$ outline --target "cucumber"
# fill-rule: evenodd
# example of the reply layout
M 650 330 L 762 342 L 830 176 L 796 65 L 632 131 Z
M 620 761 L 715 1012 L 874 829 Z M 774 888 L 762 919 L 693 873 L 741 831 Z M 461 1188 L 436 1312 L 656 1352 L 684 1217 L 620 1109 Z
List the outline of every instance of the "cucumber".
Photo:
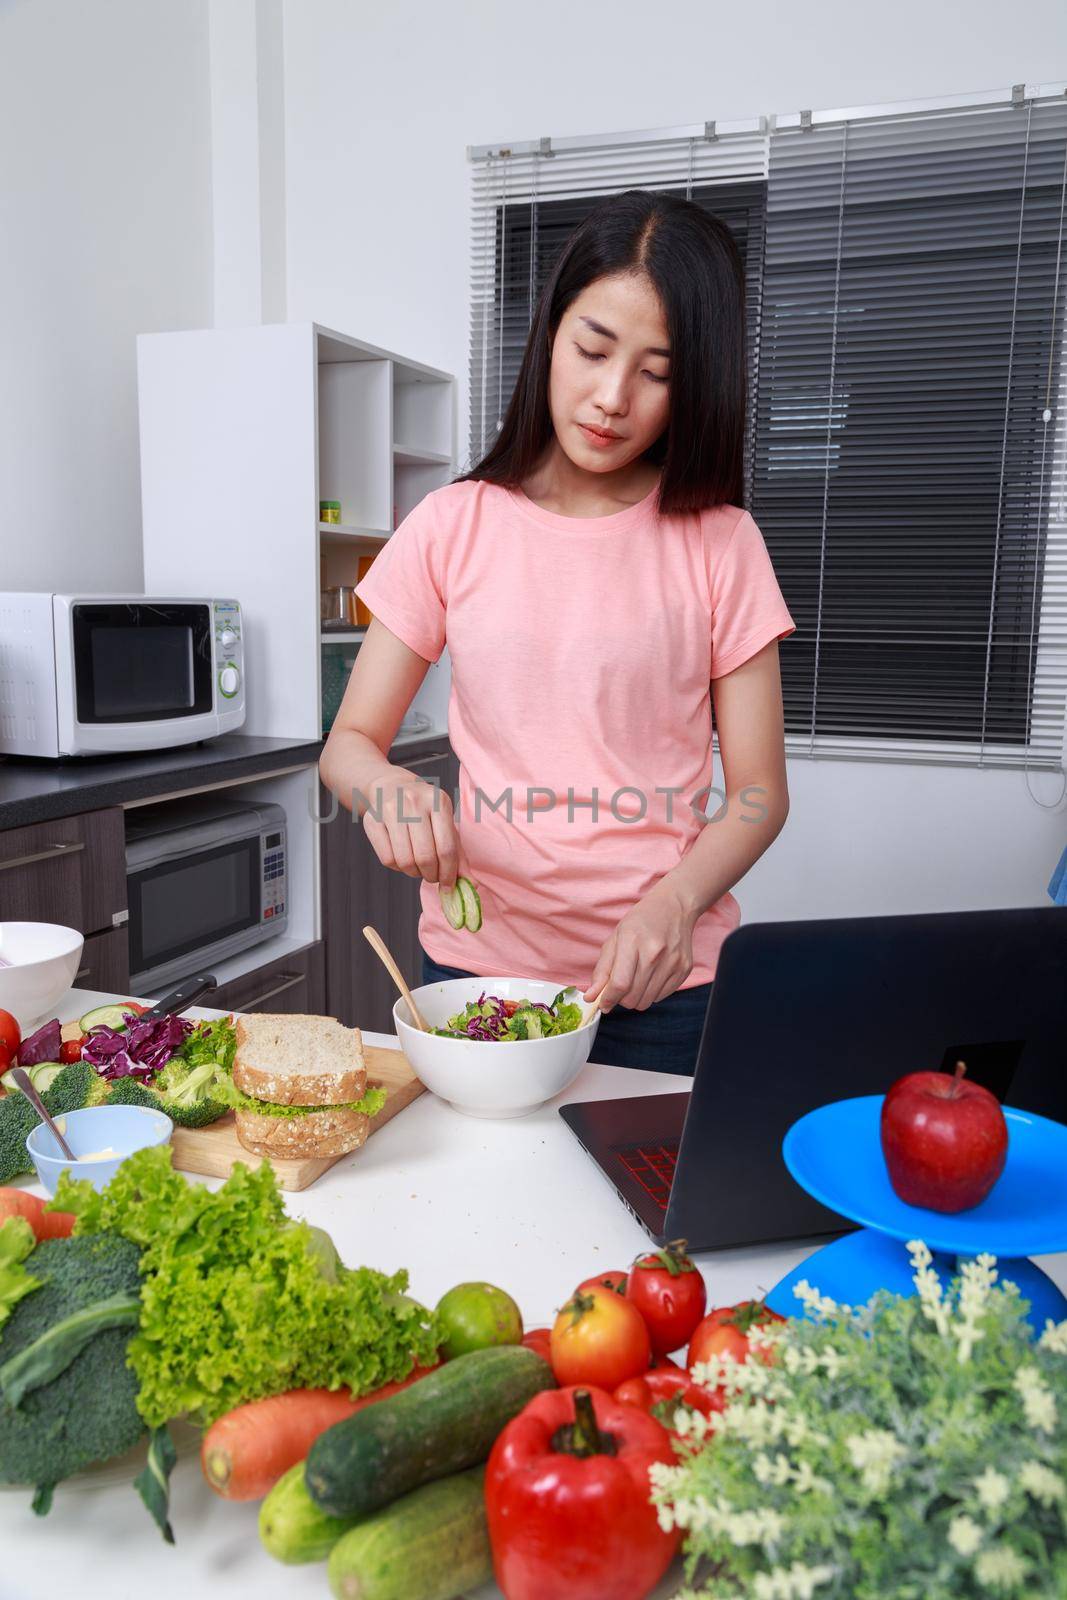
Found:
M 284 1564 L 299 1564 L 325 1560 L 340 1537 L 350 1529 L 358 1519 L 334 1517 L 323 1511 L 310 1499 L 305 1482 L 305 1463 L 301 1461 L 288 1470 L 269 1492 L 260 1509 L 258 1523 L 261 1542 L 271 1556 Z
M 28 1074 L 32 1087 L 39 1092 L 51 1087 L 52 1083 L 63 1067 L 62 1063 L 46 1062 L 24 1069 Z M 8 1093 L 20 1092 L 12 1074 L 11 1068 L 0 1077 L 0 1084 Z
M 457 888 L 462 898 L 464 910 L 464 924 L 466 928 L 473 932 L 479 931 L 482 925 L 482 908 L 479 894 L 471 880 L 461 875 L 457 880 Z
M 63 1069 L 63 1064 L 55 1062 L 37 1063 L 39 1064 L 27 1069 L 32 1086 L 40 1093 L 51 1087 L 54 1080 Z
M 451 890 L 438 889 L 443 912 L 448 923 L 455 930 L 461 929 L 464 925 L 464 909 L 462 896 L 457 883 Z
M 330 1553 L 327 1572 L 331 1593 L 339 1600 L 452 1600 L 492 1580 L 493 1568 L 484 1501 L 484 1467 L 480 1466 L 417 1488 L 345 1533 Z
M 443 912 L 450 926 L 456 930 L 466 928 L 474 932 L 480 931 L 482 923 L 482 911 L 480 897 L 472 881 L 464 876 L 459 876 L 452 890 L 438 889 Z
M 499 1432 L 537 1393 L 556 1386 L 550 1366 L 532 1351 L 520 1345 L 492 1347 L 461 1355 L 429 1374 L 412 1387 L 368 1407 L 326 1430 L 313 1444 L 307 1458 L 306 1485 L 315 1504 L 335 1517 L 369 1515 L 412 1489 L 485 1461 Z
M 109 1004 L 89 1010 L 78 1020 L 82 1033 L 88 1033 L 93 1027 L 106 1026 L 117 1031 L 125 1029 L 132 1011 L 119 1004 Z

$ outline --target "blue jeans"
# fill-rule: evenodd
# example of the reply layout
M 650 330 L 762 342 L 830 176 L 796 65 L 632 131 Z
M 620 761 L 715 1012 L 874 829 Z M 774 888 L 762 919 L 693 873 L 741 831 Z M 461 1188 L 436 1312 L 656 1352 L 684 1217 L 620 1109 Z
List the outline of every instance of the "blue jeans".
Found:
M 616 1006 L 601 1018 L 589 1061 L 666 1073 L 691 1075 L 695 1072 L 697 1054 L 712 987 L 707 983 L 678 990 L 642 1011 Z M 439 964 L 423 952 L 422 984 L 476 976 L 466 971 Z

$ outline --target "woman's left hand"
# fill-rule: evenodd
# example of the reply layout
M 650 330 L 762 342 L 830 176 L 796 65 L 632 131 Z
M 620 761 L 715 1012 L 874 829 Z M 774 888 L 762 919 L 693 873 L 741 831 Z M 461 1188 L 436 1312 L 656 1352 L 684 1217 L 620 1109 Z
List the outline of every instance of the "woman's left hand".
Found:
M 600 1010 L 607 1013 L 615 1003 L 640 1011 L 674 992 L 693 969 L 692 936 L 699 912 L 669 878 L 664 878 L 632 907 L 603 946 L 584 997 L 587 1004 L 600 995 Z

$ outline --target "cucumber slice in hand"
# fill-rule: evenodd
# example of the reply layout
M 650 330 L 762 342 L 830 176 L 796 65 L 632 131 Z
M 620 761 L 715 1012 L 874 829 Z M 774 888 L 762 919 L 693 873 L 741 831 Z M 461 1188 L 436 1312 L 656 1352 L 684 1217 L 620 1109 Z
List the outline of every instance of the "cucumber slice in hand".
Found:
M 439 889 L 439 895 L 443 912 L 450 927 L 456 930 L 463 928 L 465 919 L 463 900 L 457 883 L 451 890 Z
M 482 926 L 482 911 L 480 897 L 472 881 L 464 876 L 460 876 L 451 890 L 439 889 L 439 896 L 444 914 L 450 926 L 457 930 L 465 928 L 476 933 Z
M 464 924 L 470 931 L 475 932 L 479 931 L 482 925 L 482 910 L 480 897 L 473 883 L 467 878 L 462 876 L 457 879 L 457 888 L 461 896 L 464 910 Z

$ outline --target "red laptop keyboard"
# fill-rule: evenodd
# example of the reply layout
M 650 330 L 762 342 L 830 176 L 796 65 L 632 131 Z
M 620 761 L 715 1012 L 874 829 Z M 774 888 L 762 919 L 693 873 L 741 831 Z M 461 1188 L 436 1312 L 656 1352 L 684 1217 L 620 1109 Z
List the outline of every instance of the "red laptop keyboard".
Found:
M 648 1146 L 636 1146 L 616 1149 L 615 1153 L 627 1171 L 645 1191 L 659 1208 L 665 1212 L 668 1204 L 679 1147 L 677 1140 Z

